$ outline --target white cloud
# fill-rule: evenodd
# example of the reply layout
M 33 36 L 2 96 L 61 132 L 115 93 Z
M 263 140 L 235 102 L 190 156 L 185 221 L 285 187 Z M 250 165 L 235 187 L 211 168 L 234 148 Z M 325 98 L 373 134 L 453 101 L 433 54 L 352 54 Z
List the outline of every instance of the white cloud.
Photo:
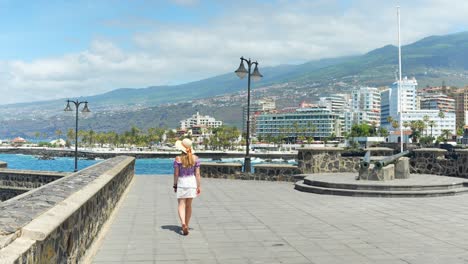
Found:
M 18 60 L 0 62 L 0 88 L 3 103 L 68 97 L 96 94 L 122 87 L 143 87 L 154 85 L 171 84 L 200 79 L 235 70 L 240 56 L 250 57 L 259 61 L 261 67 L 287 63 L 298 63 L 316 59 L 363 53 L 382 46 L 396 43 L 396 9 L 393 3 L 379 1 L 362 0 L 353 2 L 353 6 L 342 8 L 339 1 L 296 1 L 278 1 L 273 4 L 268 2 L 246 5 L 241 1 L 238 6 L 230 7 L 228 11 L 211 18 L 201 25 L 159 24 L 154 26 L 152 30 L 135 34 L 131 40 L 136 47 L 130 51 L 124 50 L 116 43 L 100 39 L 92 42 L 87 50 L 78 53 L 66 54 L 60 57 L 39 59 L 29 62 Z M 465 18 L 468 8 L 468 1 L 417 0 L 402 4 L 402 41 L 407 44 L 429 35 L 450 33 L 455 28 L 466 28 L 468 23 Z M 197 1 L 173 0 L 179 4 L 196 4 Z

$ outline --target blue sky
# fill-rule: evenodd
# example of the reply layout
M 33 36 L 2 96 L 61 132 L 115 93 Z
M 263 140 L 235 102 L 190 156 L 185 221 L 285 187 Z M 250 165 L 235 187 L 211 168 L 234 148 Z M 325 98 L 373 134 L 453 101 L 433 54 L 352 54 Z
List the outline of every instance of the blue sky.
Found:
M 188 0 L 186 6 L 169 1 L 144 1 L 140 0 L 132 1 L 109 0 L 105 1 L 94 0 L 70 1 L 57 1 L 37 0 L 33 1 L 0 1 L 0 15 L 1 19 L 0 28 L 1 35 L 0 48 L 0 59 L 20 59 L 29 60 L 52 56 L 59 56 L 65 53 L 78 52 L 87 48 L 93 39 L 106 38 L 117 42 L 122 46 L 128 49 L 133 49 L 130 35 L 163 25 L 172 24 L 182 25 L 187 24 L 195 25 L 204 23 L 204 18 L 212 16 L 221 9 L 216 3 L 201 2 L 195 6 L 191 6 Z
M 232 1 L 174 0 L 106 0 L 46 1 L 0 0 L 0 92 L 4 95 L 1 102 L 6 103 L 92 95 L 123 87 L 136 88 L 158 85 L 175 84 L 202 79 L 232 71 L 237 67 L 239 56 L 253 57 L 261 62 L 261 67 L 282 64 L 295 64 L 328 57 L 361 54 L 388 44 L 396 44 L 396 1 L 356 0 L 245 0 Z M 407 44 L 430 35 L 453 33 L 467 29 L 468 0 L 413 0 L 400 3 L 402 10 L 402 41 Z

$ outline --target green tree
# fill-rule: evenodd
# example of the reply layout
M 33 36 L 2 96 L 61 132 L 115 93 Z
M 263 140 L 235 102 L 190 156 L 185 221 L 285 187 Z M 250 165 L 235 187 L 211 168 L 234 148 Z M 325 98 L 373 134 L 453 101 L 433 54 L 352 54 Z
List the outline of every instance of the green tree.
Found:
M 446 129 L 442 130 L 442 136 L 443 136 L 445 140 L 444 142 L 446 143 L 451 135 L 452 135 L 452 132 L 450 130 Z

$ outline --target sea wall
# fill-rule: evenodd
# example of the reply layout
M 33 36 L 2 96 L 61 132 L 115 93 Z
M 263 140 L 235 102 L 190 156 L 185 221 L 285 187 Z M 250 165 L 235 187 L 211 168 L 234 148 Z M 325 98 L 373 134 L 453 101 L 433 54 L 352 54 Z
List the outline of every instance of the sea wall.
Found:
M 64 177 L 70 173 L 55 172 L 45 171 L 21 170 L 5 169 L 0 169 L 0 186 L 19 187 L 33 189 L 49 183 Z
M 254 173 L 246 173 L 242 172 L 242 164 L 238 163 L 228 163 L 206 162 L 201 163 L 200 172 L 202 177 L 209 178 L 231 179 L 252 180 L 282 181 L 294 181 L 303 178 L 300 171 L 297 166 L 285 164 L 260 164 L 254 165 Z
M 0 210 L 2 214 L 0 218 L 0 263 L 78 263 L 83 257 L 87 249 L 91 246 L 103 225 L 108 219 L 118 202 L 134 177 L 134 169 L 135 159 L 127 156 L 120 156 L 99 163 L 11 199 L 0 204 Z

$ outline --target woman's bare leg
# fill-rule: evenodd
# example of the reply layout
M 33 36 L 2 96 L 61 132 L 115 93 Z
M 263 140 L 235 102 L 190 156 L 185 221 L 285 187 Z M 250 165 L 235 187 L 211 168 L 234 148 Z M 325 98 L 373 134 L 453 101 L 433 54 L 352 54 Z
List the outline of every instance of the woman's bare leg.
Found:
M 193 198 L 187 198 L 185 204 L 185 223 L 188 227 L 191 218 L 192 212 L 192 202 Z
M 185 225 L 186 223 L 186 199 L 184 198 L 179 198 L 178 201 L 178 212 L 180 220 L 182 225 Z

